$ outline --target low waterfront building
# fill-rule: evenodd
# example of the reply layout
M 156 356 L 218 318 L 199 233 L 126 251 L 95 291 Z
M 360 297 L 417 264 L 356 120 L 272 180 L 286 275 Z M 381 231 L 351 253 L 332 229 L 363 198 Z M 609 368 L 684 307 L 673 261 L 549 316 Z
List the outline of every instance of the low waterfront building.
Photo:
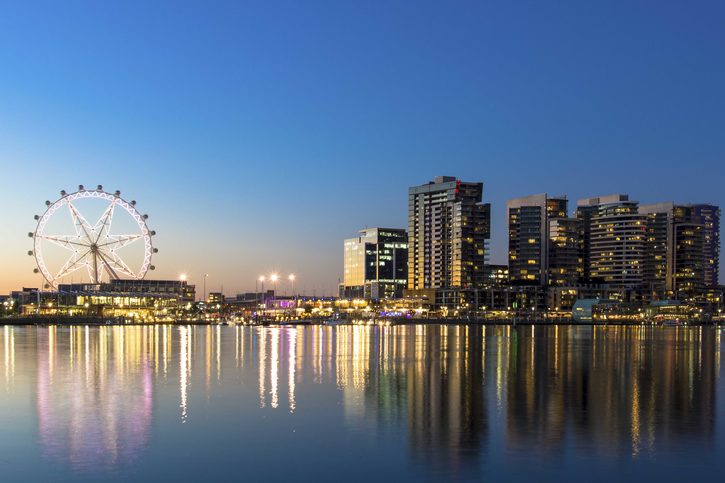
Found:
M 129 280 L 116 279 L 103 283 L 90 283 L 60 284 L 56 291 L 39 291 L 35 289 L 25 289 L 21 292 L 13 292 L 18 295 L 22 313 L 26 315 L 83 316 L 130 318 L 141 321 L 149 321 L 163 319 L 171 319 L 172 314 L 191 309 L 195 296 L 194 286 L 178 280 Z

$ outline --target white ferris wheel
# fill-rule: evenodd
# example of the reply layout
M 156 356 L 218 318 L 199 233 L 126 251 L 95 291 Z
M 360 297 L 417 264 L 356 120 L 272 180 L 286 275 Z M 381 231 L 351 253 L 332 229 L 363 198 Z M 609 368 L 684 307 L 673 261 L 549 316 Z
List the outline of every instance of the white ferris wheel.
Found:
M 94 189 L 86 189 L 80 184 L 78 191 L 72 193 L 60 192 L 61 196 L 56 202 L 46 201 L 47 209 L 43 215 L 36 215 L 37 225 L 35 231 L 28 234 L 33 240 L 33 249 L 27 253 L 35 258 L 37 265 L 34 273 L 41 273 L 49 286 L 57 288 L 60 283 L 74 282 L 78 280 L 95 284 L 114 279 L 143 279 L 148 271 L 155 268 L 151 263 L 152 254 L 158 251 L 151 242 L 155 232 L 149 229 L 146 222 L 148 215 L 142 215 L 135 207 L 136 201 L 126 202 L 119 192 L 107 193 L 100 184 Z

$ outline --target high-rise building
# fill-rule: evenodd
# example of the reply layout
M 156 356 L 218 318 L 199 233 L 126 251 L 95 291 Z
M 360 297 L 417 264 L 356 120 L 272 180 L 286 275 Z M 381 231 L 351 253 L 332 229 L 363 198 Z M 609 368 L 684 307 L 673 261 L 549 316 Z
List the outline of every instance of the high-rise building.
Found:
M 408 238 L 404 229 L 377 228 L 369 228 L 360 231 L 358 237 L 344 240 L 344 278 L 341 287 L 340 296 L 346 298 L 362 298 L 375 300 L 402 297 L 402 290 L 406 287 L 408 272 L 407 266 L 408 260 Z
M 706 264 L 705 235 L 703 220 L 693 206 L 685 205 L 677 205 L 671 202 L 641 206 L 639 211 L 646 216 L 647 238 L 643 275 L 644 291 L 653 298 L 690 298 L 702 292 L 705 286 L 705 268 Z
M 693 210 L 693 215 L 699 224 L 703 226 L 704 273 L 704 285 L 709 288 L 717 287 L 719 283 L 719 266 L 720 244 L 720 216 L 721 212 L 718 206 L 706 204 L 695 204 L 691 206 Z
M 515 284 L 538 285 L 572 285 L 577 283 L 581 275 L 581 262 L 579 242 L 579 229 L 580 221 L 567 215 L 567 199 L 563 197 L 550 197 L 546 194 L 539 194 L 507 201 L 509 242 L 509 274 L 511 282 Z
M 582 245 L 583 250 L 582 257 L 586 266 L 585 276 L 589 277 L 588 281 L 603 282 L 614 288 L 628 290 L 636 290 L 641 288 L 643 280 L 643 266 L 646 237 L 645 215 L 639 214 L 637 201 L 630 201 L 627 195 L 618 194 L 609 196 L 586 199 L 578 201 L 577 216 L 581 221 Z
M 548 252 L 549 250 L 548 285 L 553 286 L 571 286 L 579 284 L 583 277 L 583 260 L 581 252 L 581 221 L 576 218 L 553 218 L 549 220 Z
M 579 228 L 579 250 L 582 261 L 582 282 L 587 283 L 592 283 L 591 268 L 591 234 L 592 220 L 593 216 L 598 210 L 597 198 L 586 200 L 580 200 L 577 205 L 575 216 L 580 221 Z
M 408 290 L 448 288 L 476 288 L 484 285 L 487 242 L 490 237 L 490 204 L 482 204 L 483 183 L 463 182 L 453 177 L 441 176 L 426 184 L 409 188 L 408 267 Z

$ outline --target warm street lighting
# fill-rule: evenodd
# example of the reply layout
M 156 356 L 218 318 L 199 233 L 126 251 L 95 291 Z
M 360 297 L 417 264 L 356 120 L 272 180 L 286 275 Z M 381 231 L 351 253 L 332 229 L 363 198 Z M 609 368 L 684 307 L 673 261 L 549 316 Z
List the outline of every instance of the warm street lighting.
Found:
M 275 293 L 275 299 L 277 296 L 277 289 L 276 291 L 277 286 L 277 282 L 279 279 L 279 275 L 276 273 L 274 273 L 270 275 L 270 280 L 271 280 L 273 284 L 273 288 Z
M 294 274 L 290 274 L 288 277 L 289 280 L 291 284 L 291 294 L 294 298 L 295 293 L 294 290 L 294 284 L 295 278 L 296 278 Z
M 259 299 L 259 287 L 257 286 L 257 282 L 261 282 L 261 291 L 264 292 L 264 285 L 265 279 L 266 279 L 264 275 L 258 277 L 257 281 L 255 281 L 255 296 L 257 299 L 257 306 L 261 305 L 261 303 Z M 264 296 L 262 294 L 262 301 Z

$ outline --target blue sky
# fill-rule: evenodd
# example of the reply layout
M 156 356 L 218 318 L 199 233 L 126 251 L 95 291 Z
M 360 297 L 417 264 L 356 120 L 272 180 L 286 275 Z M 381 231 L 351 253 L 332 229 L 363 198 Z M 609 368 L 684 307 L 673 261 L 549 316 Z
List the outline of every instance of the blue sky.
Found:
M 725 111 L 725 5 L 721 2 L 263 2 L 16 2 L 3 5 L 0 26 L 0 199 L 6 208 L 4 242 L 0 248 L 0 294 L 23 284 L 36 286 L 27 232 L 34 228 L 32 219 L 59 190 L 100 183 L 137 200 L 158 234 L 157 277 L 175 277 L 185 271 L 194 282 L 208 272 L 210 289 L 223 285 L 227 293 L 253 289 L 258 274 L 297 272 L 299 287 L 309 292 L 332 293 L 342 272 L 342 240 L 365 226 L 406 224 L 407 188 L 443 174 L 484 182 L 484 200 L 493 203 L 493 262 L 505 261 L 505 199 L 536 193 L 567 194 L 571 200 L 622 191 L 641 201 L 709 202 L 724 205 Z

